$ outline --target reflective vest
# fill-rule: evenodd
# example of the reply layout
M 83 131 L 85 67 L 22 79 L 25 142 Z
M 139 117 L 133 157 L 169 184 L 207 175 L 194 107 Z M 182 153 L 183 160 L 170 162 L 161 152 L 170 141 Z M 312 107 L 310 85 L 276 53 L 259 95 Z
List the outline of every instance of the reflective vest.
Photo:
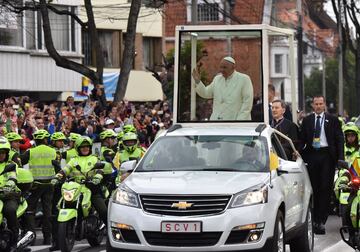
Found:
M 9 153 L 9 160 L 12 161 L 13 161 L 13 159 L 14 155 L 18 153 L 16 150 L 11 149 Z M 21 160 L 18 156 L 17 160 L 17 164 L 21 166 L 22 166 L 21 164 Z
M 108 151 L 109 152 L 113 154 L 115 154 L 113 150 L 112 149 L 105 146 L 103 146 L 101 147 L 100 160 L 102 161 L 106 161 L 104 156 L 104 152 Z
M 89 177 L 91 177 L 97 173 L 97 171 L 95 170 L 90 171 L 99 160 L 96 156 L 91 155 L 89 156 L 78 156 L 70 160 L 70 161 L 63 169 L 64 172 L 66 176 L 70 177 L 75 178 L 76 181 L 80 181 L 81 179 L 85 178 L 86 173 L 89 172 L 88 176 Z M 76 167 L 78 164 L 80 167 L 80 172 Z
M 10 178 L 12 179 L 16 179 L 16 171 L 11 171 L 13 172 L 4 173 L 4 174 L 0 176 L 0 188 L 4 186 L 5 186 L 5 184 Z M 5 166 L 12 163 L 11 161 L 7 162 L 0 163 L 0 173 L 4 171 Z M 17 165 L 16 168 L 17 170 Z
M 360 150 L 355 148 L 356 147 L 348 147 L 345 145 L 344 147 L 345 161 L 349 162 L 350 164 L 353 163 L 353 162 L 356 158 L 360 156 Z
M 120 154 L 120 163 L 122 163 L 130 160 L 131 159 L 141 159 L 145 152 L 142 148 L 136 148 L 134 152 L 130 153 L 125 150 L 121 151 Z
M 55 149 L 45 145 L 39 145 L 34 148 L 30 149 L 29 168 L 33 175 L 35 181 L 36 180 L 49 180 L 53 178 L 55 174 L 55 172 L 54 168 L 52 164 L 52 160 L 56 160 L 57 156 Z
M 71 159 L 72 159 L 78 156 L 76 149 L 74 148 L 72 148 L 66 151 L 66 163 L 69 163 Z

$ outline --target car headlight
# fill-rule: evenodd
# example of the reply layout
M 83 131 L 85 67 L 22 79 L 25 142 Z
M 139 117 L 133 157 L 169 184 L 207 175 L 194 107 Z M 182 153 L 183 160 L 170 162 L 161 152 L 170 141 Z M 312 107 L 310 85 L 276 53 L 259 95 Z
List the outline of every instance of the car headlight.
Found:
M 132 207 L 136 207 L 139 208 L 140 204 L 139 206 L 138 196 L 137 194 L 124 184 L 121 184 L 120 186 L 113 195 L 113 202 L 119 204 L 128 206 Z
M 73 201 L 75 195 L 76 189 L 68 190 L 63 189 L 63 197 L 65 201 Z
M 235 194 L 231 203 L 230 208 L 234 208 L 239 207 L 266 203 L 268 199 L 268 187 L 265 185 L 261 184 L 250 188 L 244 191 Z

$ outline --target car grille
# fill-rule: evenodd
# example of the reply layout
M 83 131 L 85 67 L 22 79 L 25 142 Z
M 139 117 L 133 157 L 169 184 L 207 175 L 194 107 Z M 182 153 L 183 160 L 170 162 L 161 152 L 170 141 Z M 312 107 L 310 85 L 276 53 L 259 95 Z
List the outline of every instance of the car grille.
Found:
M 161 246 L 168 246 L 172 247 L 179 246 L 184 247 L 207 246 L 214 246 L 219 240 L 221 236 L 222 232 L 213 232 L 191 233 L 172 233 L 150 232 L 143 232 L 144 236 L 146 240 L 150 245 Z
M 191 216 L 204 215 L 217 214 L 223 212 L 226 208 L 231 197 L 232 196 L 226 195 L 206 195 L 208 196 L 200 195 L 202 196 L 194 195 L 161 195 L 163 196 L 155 195 L 141 195 L 140 197 L 143 209 L 149 213 L 164 215 L 175 216 Z

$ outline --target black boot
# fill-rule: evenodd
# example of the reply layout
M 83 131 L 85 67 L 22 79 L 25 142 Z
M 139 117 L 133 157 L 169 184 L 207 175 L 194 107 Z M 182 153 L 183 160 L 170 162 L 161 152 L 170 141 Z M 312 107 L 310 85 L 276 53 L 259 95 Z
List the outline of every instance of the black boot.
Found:
M 60 249 L 57 242 L 53 242 L 51 248 L 50 246 L 49 251 L 55 251 Z
M 43 244 L 44 245 L 51 245 L 51 238 L 49 237 L 44 237 Z

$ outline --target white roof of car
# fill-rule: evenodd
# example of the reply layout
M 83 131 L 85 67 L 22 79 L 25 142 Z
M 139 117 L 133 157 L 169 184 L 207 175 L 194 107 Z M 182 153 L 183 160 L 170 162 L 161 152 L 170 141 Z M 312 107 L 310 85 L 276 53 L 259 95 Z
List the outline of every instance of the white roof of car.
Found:
M 199 124 L 195 126 L 191 125 L 182 126 L 175 130 L 166 133 L 166 136 L 178 136 L 201 135 L 238 135 L 253 136 L 257 136 L 261 133 L 255 131 L 257 126 L 251 125 L 227 124 L 229 125 L 208 125 L 210 124 L 199 125 Z M 266 129 L 264 129 L 264 132 L 268 130 L 270 126 L 266 126 Z

